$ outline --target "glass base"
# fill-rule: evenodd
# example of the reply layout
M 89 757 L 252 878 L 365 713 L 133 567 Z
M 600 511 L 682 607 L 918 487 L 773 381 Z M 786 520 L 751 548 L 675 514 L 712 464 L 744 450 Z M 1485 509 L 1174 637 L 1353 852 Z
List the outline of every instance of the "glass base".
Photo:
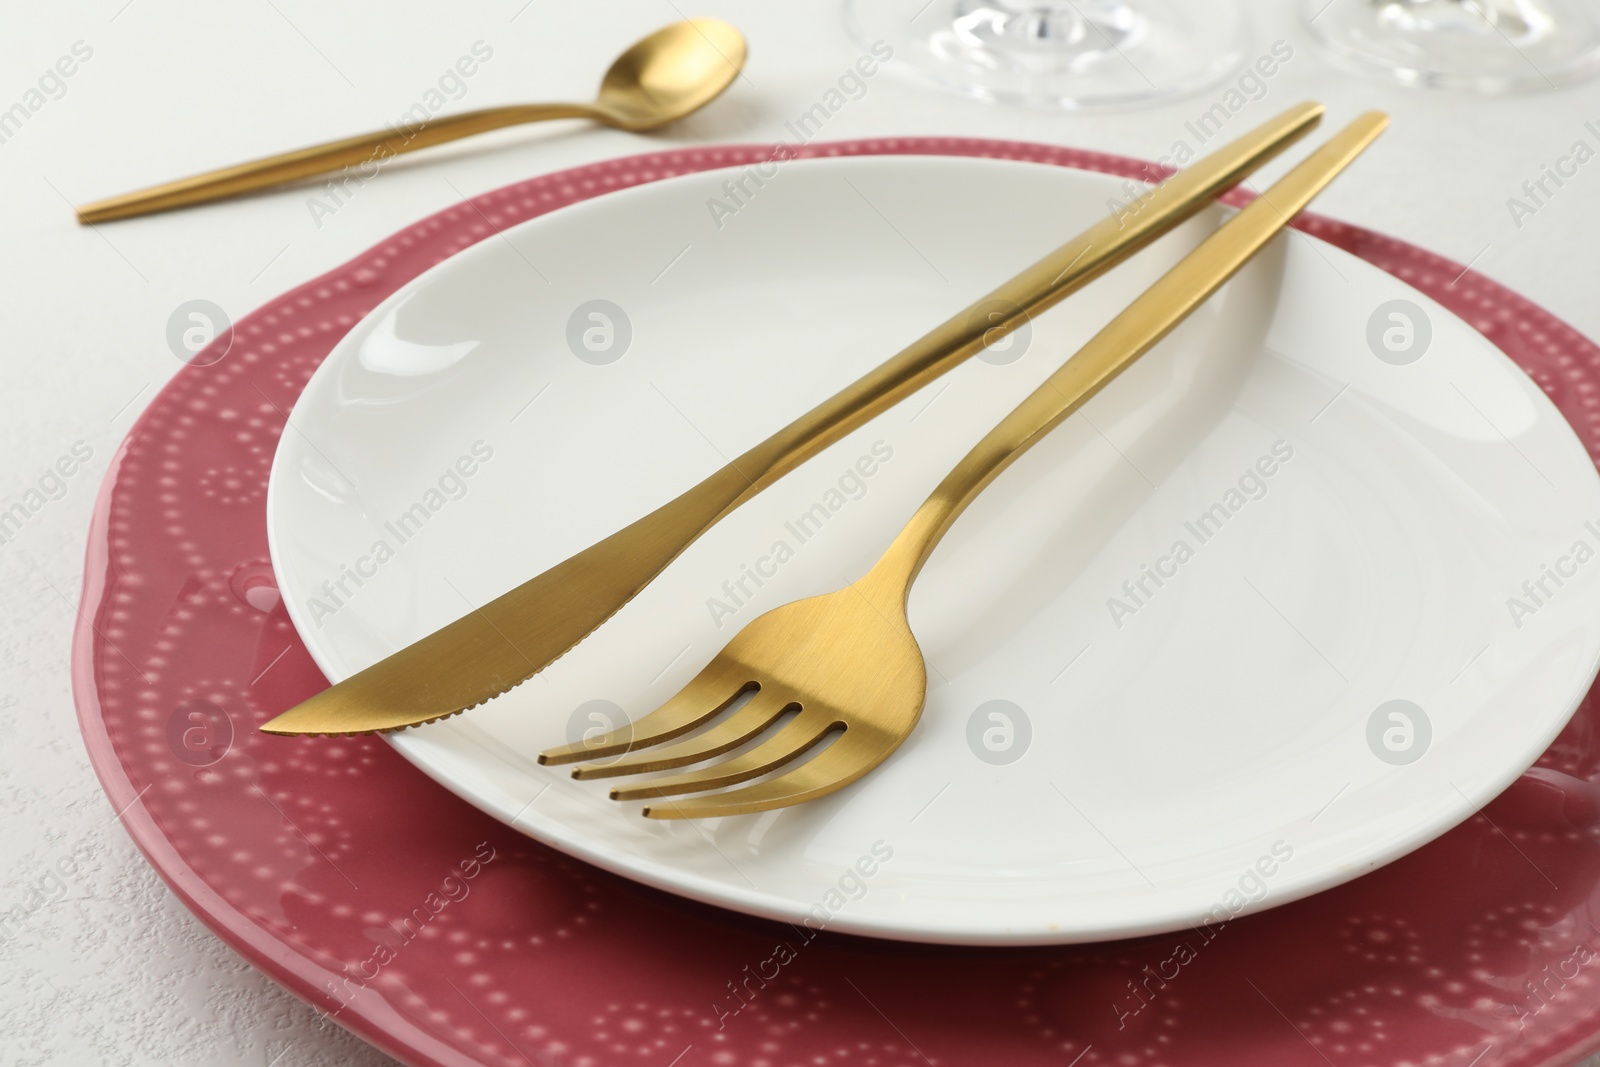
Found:
M 1600 21 L 1584 0 L 1302 0 L 1306 23 L 1330 55 L 1347 68 L 1383 75 L 1409 85 L 1443 87 L 1491 94 L 1551 90 L 1578 82 L 1600 73 Z
M 845 20 L 852 35 L 864 50 L 881 41 L 893 49 L 894 67 L 924 81 L 978 99 L 1060 109 L 1127 106 L 1189 94 L 1213 85 L 1238 66 L 1243 56 L 1243 20 L 1233 0 L 1211 0 L 1203 4 L 1180 0 L 1078 0 L 1058 3 L 1021 0 L 845 0 Z

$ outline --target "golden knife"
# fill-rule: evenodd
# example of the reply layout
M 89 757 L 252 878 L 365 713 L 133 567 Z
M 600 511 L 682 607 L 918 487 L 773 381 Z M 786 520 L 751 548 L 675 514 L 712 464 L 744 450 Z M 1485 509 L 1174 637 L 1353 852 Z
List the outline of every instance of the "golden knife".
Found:
M 1190 217 L 1313 128 L 1323 113 L 1322 105 L 1308 102 L 1290 109 L 1168 179 L 1128 210 L 1102 220 L 940 325 L 872 371 L 663 506 L 470 613 L 281 714 L 260 728 L 267 733 L 339 735 L 391 730 L 427 723 L 464 711 L 512 689 L 556 660 L 621 608 L 720 519 L 808 459 L 1116 265 Z

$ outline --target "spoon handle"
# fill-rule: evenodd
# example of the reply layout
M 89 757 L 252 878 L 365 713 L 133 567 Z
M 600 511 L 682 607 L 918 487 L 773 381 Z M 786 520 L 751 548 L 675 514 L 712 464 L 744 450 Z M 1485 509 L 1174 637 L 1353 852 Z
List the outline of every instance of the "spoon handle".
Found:
M 424 122 L 372 132 L 218 169 L 84 205 L 76 210 L 79 223 L 90 224 L 147 214 L 203 203 L 346 168 L 352 169 L 348 180 L 363 182 L 374 177 L 394 156 L 503 127 L 551 119 L 598 117 L 594 108 L 586 104 L 551 104 L 496 107 L 434 118 Z
M 1039 386 L 967 453 L 927 498 L 862 582 L 903 605 L 915 578 L 938 542 L 971 501 L 1001 472 L 1174 329 L 1250 260 L 1383 131 L 1389 119 L 1382 112 L 1368 112 L 1352 122 L 1218 229 L 1139 296 Z

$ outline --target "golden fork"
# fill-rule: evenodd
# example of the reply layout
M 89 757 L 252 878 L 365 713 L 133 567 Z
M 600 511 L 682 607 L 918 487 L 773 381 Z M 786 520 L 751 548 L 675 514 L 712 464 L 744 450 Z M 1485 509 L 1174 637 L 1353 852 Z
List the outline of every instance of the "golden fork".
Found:
M 648 749 L 612 762 L 580 766 L 573 777 L 596 778 L 669 770 L 717 757 L 759 736 L 788 711 L 795 715 L 754 748 L 705 768 L 613 789 L 616 800 L 664 798 L 736 785 L 786 766 L 832 735 L 839 735 L 815 757 L 784 773 L 737 790 L 644 807 L 644 815 L 660 818 L 709 817 L 757 812 L 792 805 L 832 793 L 871 771 L 907 738 L 920 718 L 926 695 L 926 665 L 906 617 L 910 588 L 933 549 L 965 508 L 998 474 L 1170 332 L 1255 255 L 1384 129 L 1387 116 L 1370 111 L 1345 128 L 1226 223 L 1145 291 L 972 448 L 923 503 L 868 574 L 842 590 L 780 606 L 749 623 L 695 678 L 658 710 L 613 732 L 542 753 L 540 763 L 557 764 Z M 734 714 L 696 737 L 655 748 L 706 723 L 747 693 L 754 694 Z
M 1312 101 L 1290 108 L 1151 189 L 1131 210 L 1106 217 L 914 341 L 891 358 L 654 511 L 397 652 L 313 696 L 263 725 L 261 731 L 279 735 L 344 734 L 392 730 L 428 723 L 467 710 L 508 691 L 548 666 L 618 611 L 719 520 L 790 471 L 987 346 L 992 345 L 1190 217 L 1316 125 L 1324 108 Z
M 732 83 L 746 62 L 746 41 L 736 28 L 716 18 L 682 20 L 650 34 L 623 52 L 607 71 L 593 102 L 503 106 L 432 118 L 390 130 L 364 134 L 215 170 L 84 205 L 77 210 L 79 223 L 90 224 L 137 216 L 213 201 L 347 167 L 378 168 L 395 155 L 510 126 L 554 119 L 585 118 L 627 131 L 648 131 L 682 118 L 710 102 Z

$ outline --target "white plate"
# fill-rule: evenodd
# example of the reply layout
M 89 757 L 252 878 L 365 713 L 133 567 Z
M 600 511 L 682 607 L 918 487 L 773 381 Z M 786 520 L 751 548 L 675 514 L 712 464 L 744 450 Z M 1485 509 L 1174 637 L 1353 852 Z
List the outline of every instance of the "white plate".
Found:
M 613 621 L 530 683 L 483 708 L 391 739 L 404 755 L 457 794 L 541 841 L 647 884 L 751 913 L 892 938 L 961 943 L 1067 943 L 1173 929 L 1287 901 L 1352 878 L 1445 832 L 1506 786 L 1555 737 L 1594 678 L 1600 641 L 1600 479 L 1571 430 L 1537 388 L 1478 333 L 1393 277 L 1301 234 L 1282 237 L 1194 319 L 1001 477 L 956 525 L 914 588 L 910 618 L 929 659 L 931 691 L 921 727 L 890 761 L 858 784 L 806 807 L 709 823 L 656 822 L 535 761 L 536 752 L 614 718 L 653 710 L 757 613 L 855 578 L 962 452 L 1094 330 L 1222 217 L 1217 208 L 1035 322 L 1025 352 L 969 363 L 811 462 L 718 526 Z M 727 171 L 690 175 L 587 201 L 486 239 L 418 278 L 357 326 L 311 379 L 276 455 L 268 507 L 273 561 L 294 621 L 323 671 L 339 680 L 661 504 L 1100 215 L 1121 182 L 1057 167 L 975 159 L 903 157 L 790 161 L 728 214 Z M 624 324 L 588 317 L 595 299 L 625 310 Z

